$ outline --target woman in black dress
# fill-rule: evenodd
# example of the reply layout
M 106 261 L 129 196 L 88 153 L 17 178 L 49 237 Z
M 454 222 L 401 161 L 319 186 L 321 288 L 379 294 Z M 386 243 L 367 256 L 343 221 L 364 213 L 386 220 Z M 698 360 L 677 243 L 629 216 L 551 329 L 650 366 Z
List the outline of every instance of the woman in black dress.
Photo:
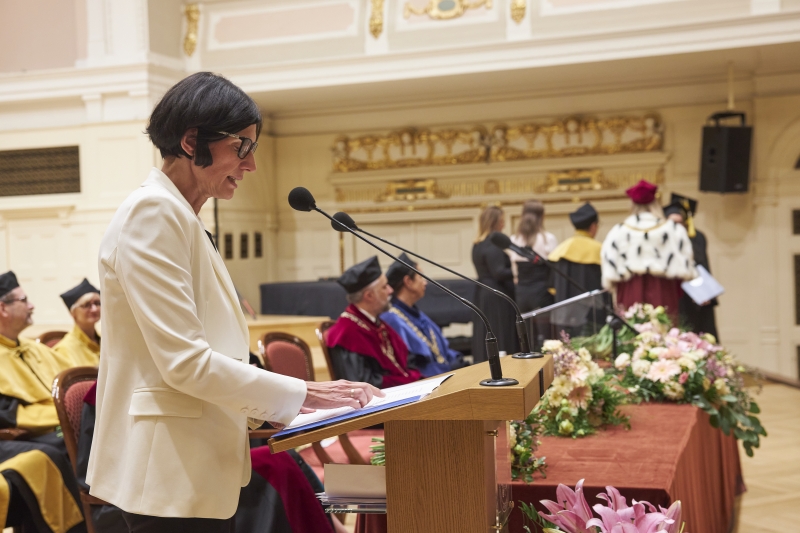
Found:
M 553 295 L 550 291 L 552 285 L 550 265 L 538 258 L 532 261 L 513 252 L 509 252 L 512 262 L 512 269 L 516 268 L 516 285 L 515 294 L 517 303 L 523 313 L 548 306 L 554 303 Z M 545 259 L 557 247 L 558 241 L 554 235 L 544 230 L 544 206 L 541 201 L 531 200 L 523 204 L 522 216 L 518 225 L 517 233 L 510 238 L 513 243 L 522 248 L 530 248 Z
M 490 241 L 487 237 L 493 232 L 503 230 L 505 223 L 503 210 L 495 205 L 485 208 L 479 219 L 479 233 L 472 250 L 472 258 L 479 281 L 490 287 L 500 290 L 509 296 L 514 298 L 514 283 L 509 256 Z M 519 348 L 515 325 L 516 316 L 513 307 L 500 297 L 480 287 L 476 287 L 475 303 L 487 316 L 498 342 L 499 350 L 510 354 L 518 352 Z M 486 330 L 481 321 L 477 319 L 473 321 L 473 335 L 472 352 L 475 364 L 487 360 L 485 345 Z

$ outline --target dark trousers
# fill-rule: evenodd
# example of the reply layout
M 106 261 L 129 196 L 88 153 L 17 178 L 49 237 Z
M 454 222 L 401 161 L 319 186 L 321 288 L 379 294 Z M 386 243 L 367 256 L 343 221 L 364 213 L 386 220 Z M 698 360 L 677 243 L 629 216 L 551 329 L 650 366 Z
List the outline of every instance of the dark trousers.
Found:
M 219 519 L 191 518 L 158 517 L 128 513 L 123 511 L 122 515 L 130 533 L 235 533 L 234 518 L 223 520 Z

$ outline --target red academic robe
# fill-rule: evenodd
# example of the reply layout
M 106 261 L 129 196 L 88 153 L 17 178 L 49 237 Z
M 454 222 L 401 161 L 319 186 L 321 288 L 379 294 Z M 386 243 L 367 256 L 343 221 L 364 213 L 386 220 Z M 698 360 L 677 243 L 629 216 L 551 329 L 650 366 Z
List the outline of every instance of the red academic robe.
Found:
M 420 373 L 416 370 L 408 368 L 408 350 L 402 338 L 389 326 L 379 319 L 375 324 L 362 313 L 357 306 L 350 304 L 340 316 L 336 323 L 328 330 L 326 337 L 326 343 L 329 348 L 340 346 L 344 349 L 376 360 L 380 366 L 386 373 L 383 377 L 382 388 L 400 385 L 420 380 Z

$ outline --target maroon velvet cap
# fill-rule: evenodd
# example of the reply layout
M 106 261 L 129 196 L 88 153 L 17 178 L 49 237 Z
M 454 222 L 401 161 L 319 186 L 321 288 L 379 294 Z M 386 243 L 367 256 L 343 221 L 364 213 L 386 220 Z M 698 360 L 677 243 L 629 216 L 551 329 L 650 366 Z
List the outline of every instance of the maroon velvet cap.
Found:
M 644 180 L 642 180 L 632 187 L 626 190 L 626 194 L 631 198 L 634 203 L 639 204 L 648 204 L 654 201 L 656 192 L 658 187 L 656 185 Z

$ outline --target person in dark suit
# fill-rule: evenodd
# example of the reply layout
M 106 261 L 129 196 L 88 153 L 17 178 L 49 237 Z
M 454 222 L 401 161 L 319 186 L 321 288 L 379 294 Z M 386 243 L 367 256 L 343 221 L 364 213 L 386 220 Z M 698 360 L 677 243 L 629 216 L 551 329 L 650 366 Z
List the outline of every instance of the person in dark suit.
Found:
M 707 250 L 707 241 L 705 235 L 695 228 L 693 218 L 697 208 L 698 201 L 673 193 L 670 204 L 664 208 L 665 215 L 670 219 L 686 227 L 689 238 L 691 242 L 696 264 L 704 267 L 709 273 L 711 272 Z M 719 304 L 716 298 L 703 304 L 699 305 L 686 294 L 682 294 L 679 304 L 680 321 L 690 330 L 699 333 L 708 333 L 712 335 L 719 341 L 715 318 L 715 307 Z
M 479 221 L 479 233 L 472 250 L 472 259 L 480 282 L 493 288 L 500 290 L 512 298 L 515 296 L 513 274 L 509 256 L 489 240 L 489 235 L 493 232 L 503 230 L 505 223 L 503 210 L 496 206 L 489 206 L 481 213 Z M 475 303 L 486 315 L 497 339 L 499 350 L 512 354 L 520 351 L 515 327 L 516 314 L 510 304 L 498 296 L 480 287 L 476 287 Z M 485 344 L 486 330 L 482 322 L 476 318 L 473 322 L 473 345 L 472 352 L 475 364 L 487 360 Z

